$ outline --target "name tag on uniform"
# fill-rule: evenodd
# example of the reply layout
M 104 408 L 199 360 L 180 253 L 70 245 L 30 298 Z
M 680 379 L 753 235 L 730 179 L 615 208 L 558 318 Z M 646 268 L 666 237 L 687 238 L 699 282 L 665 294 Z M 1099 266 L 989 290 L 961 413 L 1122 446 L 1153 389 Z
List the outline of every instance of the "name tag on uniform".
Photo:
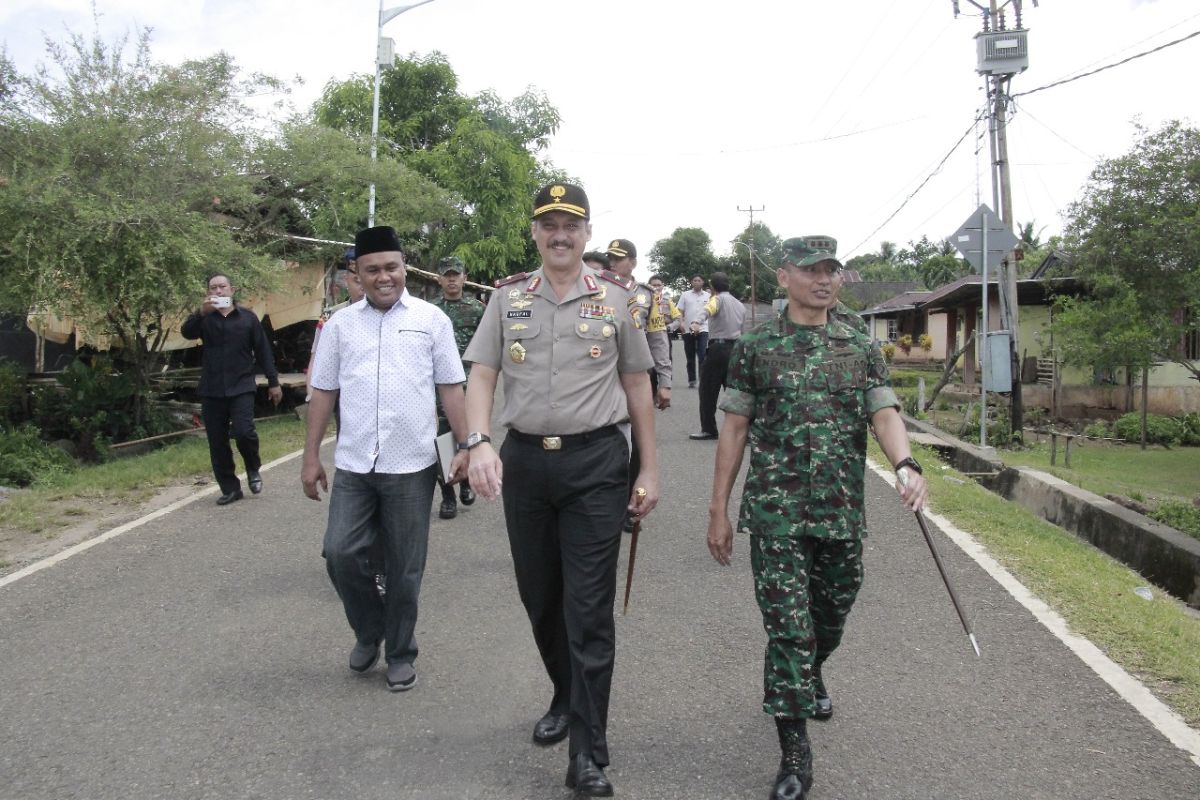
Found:
M 527 319 L 531 318 L 532 314 L 531 310 L 527 309 L 521 310 L 510 310 L 506 312 L 506 317 L 509 319 Z
M 596 319 L 610 321 L 615 321 L 615 308 L 596 303 L 584 302 L 580 304 L 579 317 L 586 319 Z

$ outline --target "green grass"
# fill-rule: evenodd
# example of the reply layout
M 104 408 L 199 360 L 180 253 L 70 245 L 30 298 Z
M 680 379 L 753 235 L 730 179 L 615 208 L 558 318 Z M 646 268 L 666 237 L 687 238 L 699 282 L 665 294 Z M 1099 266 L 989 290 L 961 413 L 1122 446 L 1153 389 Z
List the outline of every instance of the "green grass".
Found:
M 164 487 L 203 477 L 212 478 L 206 439 L 201 434 L 166 446 L 141 456 L 120 458 L 101 464 L 84 467 L 12 493 L 4 503 L 0 503 L 0 527 L 47 534 L 77 523 L 99 506 L 130 505 L 144 501 Z M 262 460 L 266 462 L 304 447 L 304 424 L 290 415 L 257 423 Z
M 1007 569 L 1066 620 L 1073 631 L 1089 639 L 1126 670 L 1142 679 L 1159 697 L 1193 725 L 1200 723 L 1200 618 L 1183 604 L 1155 588 L 1153 601 L 1145 601 L 1133 593 L 1134 588 L 1148 584 L 1145 578 L 1077 537 L 996 496 L 951 469 L 943 469 L 934 451 L 918 447 L 917 458 L 926 465 L 931 484 L 931 508 L 971 534 Z M 878 461 L 884 460 L 876 444 L 871 442 L 871 456 Z M 961 479 L 963 484 L 940 479 L 944 474 Z
M 1096 494 L 1117 494 L 1143 501 L 1179 500 L 1189 502 L 1200 494 L 1200 448 L 1192 447 L 1165 448 L 1153 445 L 1144 451 L 1137 446 L 1078 440 L 1072 444 L 1071 469 L 1065 467 L 1065 442 L 1059 439 L 1056 466 L 1050 467 L 1050 443 L 1045 440 L 1020 450 L 1001 450 L 997 453 L 1007 466 L 1026 466 L 1039 469 Z

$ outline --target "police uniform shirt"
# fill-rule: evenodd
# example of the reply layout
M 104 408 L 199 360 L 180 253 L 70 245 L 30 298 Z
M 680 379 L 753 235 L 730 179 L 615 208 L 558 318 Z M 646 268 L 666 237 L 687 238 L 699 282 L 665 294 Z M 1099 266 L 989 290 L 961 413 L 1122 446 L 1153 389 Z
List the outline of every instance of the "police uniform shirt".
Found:
M 735 339 L 741 335 L 746 314 L 744 305 L 727 292 L 721 292 L 711 296 L 699 314 L 698 320 L 702 323 L 708 322 L 709 341 Z
M 338 390 L 342 424 L 335 453 L 336 468 L 358 473 L 405 474 L 420 471 L 436 462 L 435 438 L 437 434 L 435 402 L 436 385 L 464 383 L 465 376 L 449 318 L 435 306 L 411 295 L 406 288 L 397 302 L 385 312 L 362 300 L 330 318 L 324 326 L 312 370 L 312 387 L 323 390 Z
M 530 275 L 500 283 L 488 305 L 478 330 L 462 359 L 494 369 L 504 375 L 504 401 L 500 424 L 530 435 L 564 435 L 586 432 L 628 420 L 629 414 L 619 373 L 646 372 L 653 364 L 641 325 L 628 309 L 636 292 L 628 291 L 585 265 L 573 286 L 560 300 L 540 269 Z

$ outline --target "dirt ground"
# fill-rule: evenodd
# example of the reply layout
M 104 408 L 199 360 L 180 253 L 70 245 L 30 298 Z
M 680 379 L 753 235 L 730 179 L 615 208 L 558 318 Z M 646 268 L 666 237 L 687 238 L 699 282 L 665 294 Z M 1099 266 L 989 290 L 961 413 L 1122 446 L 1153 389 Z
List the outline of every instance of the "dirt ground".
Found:
M 148 499 L 135 504 L 124 498 L 103 500 L 83 509 L 77 524 L 47 532 L 35 532 L 10 528 L 0 528 L 0 565 L 0 576 L 15 572 L 33 562 L 56 554 L 68 548 L 161 508 L 213 485 L 212 479 L 191 477 L 161 489 Z

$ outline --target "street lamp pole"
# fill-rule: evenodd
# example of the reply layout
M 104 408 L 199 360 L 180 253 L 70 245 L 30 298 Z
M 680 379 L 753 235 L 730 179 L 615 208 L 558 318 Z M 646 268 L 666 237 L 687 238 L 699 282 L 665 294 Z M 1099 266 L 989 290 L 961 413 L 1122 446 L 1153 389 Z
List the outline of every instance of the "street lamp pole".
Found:
M 406 5 L 385 9 L 381 0 L 377 28 L 377 51 L 375 63 L 374 88 L 370 153 L 373 170 L 377 157 L 377 148 L 380 96 L 381 67 L 390 66 L 394 60 L 394 44 L 391 40 L 382 38 L 382 29 L 385 23 L 405 12 L 434 0 L 424 0 Z M 373 174 L 369 191 L 368 228 L 375 226 L 376 188 Z

